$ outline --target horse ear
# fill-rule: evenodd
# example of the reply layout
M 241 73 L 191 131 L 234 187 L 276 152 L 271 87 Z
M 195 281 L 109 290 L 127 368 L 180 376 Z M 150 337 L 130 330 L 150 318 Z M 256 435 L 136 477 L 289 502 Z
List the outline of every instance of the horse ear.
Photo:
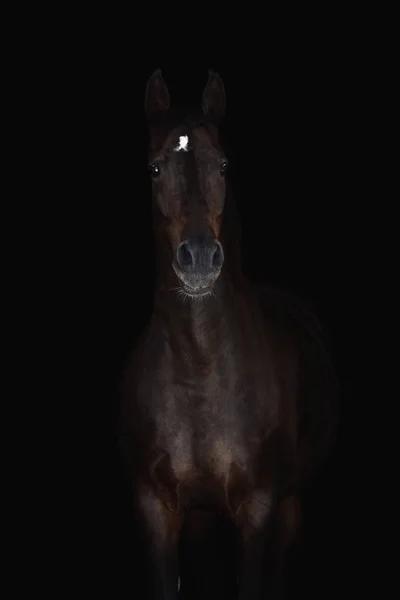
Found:
M 147 82 L 145 96 L 145 112 L 147 117 L 151 120 L 160 118 L 164 116 L 168 110 L 170 105 L 170 95 L 161 73 L 161 69 L 156 69 L 149 78 Z
M 217 121 L 223 118 L 225 114 L 226 102 L 224 84 L 219 74 L 211 70 L 208 71 L 209 76 L 208 81 L 203 91 L 202 106 L 204 114 L 210 116 Z

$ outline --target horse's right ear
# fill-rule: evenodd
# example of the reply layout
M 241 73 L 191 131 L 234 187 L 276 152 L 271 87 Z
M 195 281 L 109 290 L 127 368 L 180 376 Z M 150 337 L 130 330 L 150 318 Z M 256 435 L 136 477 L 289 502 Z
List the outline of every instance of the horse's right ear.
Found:
M 156 69 L 149 78 L 147 82 L 145 96 L 145 112 L 148 119 L 153 120 L 162 118 L 168 110 L 170 105 L 170 95 L 161 73 L 161 69 Z

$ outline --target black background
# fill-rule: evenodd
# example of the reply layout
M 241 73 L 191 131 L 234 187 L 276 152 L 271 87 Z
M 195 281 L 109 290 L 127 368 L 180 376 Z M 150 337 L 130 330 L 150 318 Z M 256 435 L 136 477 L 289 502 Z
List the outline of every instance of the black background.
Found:
M 335 598 L 348 575 L 343 506 L 346 495 L 343 460 L 350 451 L 345 431 L 356 402 L 352 387 L 353 360 L 357 333 L 354 321 L 361 284 L 356 276 L 360 250 L 355 240 L 359 210 L 359 167 L 361 139 L 358 56 L 333 35 L 324 43 L 324 34 L 313 42 L 300 36 L 287 44 L 235 58 L 225 50 L 192 61 L 189 50 L 172 59 L 161 49 L 131 48 L 114 33 L 75 49 L 72 40 L 57 68 L 61 76 L 48 101 L 57 105 L 55 135 L 62 137 L 63 157 L 55 161 L 55 172 L 60 169 L 59 197 L 53 233 L 62 250 L 57 267 L 62 274 L 59 292 L 63 306 L 60 322 L 72 344 L 63 363 L 68 398 L 64 411 L 72 416 L 72 433 L 66 448 L 69 507 L 62 519 L 74 544 L 69 581 L 82 577 L 81 590 L 105 590 L 113 597 L 129 597 L 141 575 L 141 563 L 133 559 L 136 550 L 116 449 L 114 426 L 116 413 L 115 382 L 122 365 L 151 312 L 154 257 L 150 208 L 150 185 L 147 167 L 147 129 L 143 105 L 146 80 L 160 66 L 172 97 L 200 103 L 209 67 L 219 72 L 224 80 L 227 100 L 227 130 L 230 146 L 230 172 L 242 222 L 244 267 L 249 276 L 260 282 L 275 283 L 302 293 L 312 301 L 327 328 L 342 389 L 342 413 L 337 451 L 308 495 L 306 552 L 298 570 L 302 594 Z

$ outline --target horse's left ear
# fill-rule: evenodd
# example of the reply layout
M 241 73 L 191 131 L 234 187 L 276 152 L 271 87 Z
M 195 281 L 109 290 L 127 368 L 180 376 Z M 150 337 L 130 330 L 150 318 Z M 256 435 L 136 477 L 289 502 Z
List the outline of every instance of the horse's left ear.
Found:
M 217 121 L 221 120 L 225 116 L 226 101 L 224 84 L 219 74 L 211 70 L 208 71 L 209 76 L 208 81 L 203 91 L 202 104 L 203 111 L 205 115 L 209 115 L 213 119 Z

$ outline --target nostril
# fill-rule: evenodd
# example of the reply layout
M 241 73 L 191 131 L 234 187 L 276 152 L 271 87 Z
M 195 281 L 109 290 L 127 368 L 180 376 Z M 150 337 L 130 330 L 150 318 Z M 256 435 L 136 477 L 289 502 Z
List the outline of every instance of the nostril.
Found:
M 223 253 L 221 244 L 217 241 L 212 256 L 212 267 L 218 269 L 222 267 L 224 256 L 223 258 Z
M 177 255 L 178 264 L 183 268 L 183 267 L 191 265 L 193 262 L 193 258 L 187 242 L 182 242 L 178 248 Z
M 190 251 L 186 245 L 183 245 L 181 249 L 181 262 L 186 265 L 191 264 L 192 260 L 192 256 L 190 252 Z

